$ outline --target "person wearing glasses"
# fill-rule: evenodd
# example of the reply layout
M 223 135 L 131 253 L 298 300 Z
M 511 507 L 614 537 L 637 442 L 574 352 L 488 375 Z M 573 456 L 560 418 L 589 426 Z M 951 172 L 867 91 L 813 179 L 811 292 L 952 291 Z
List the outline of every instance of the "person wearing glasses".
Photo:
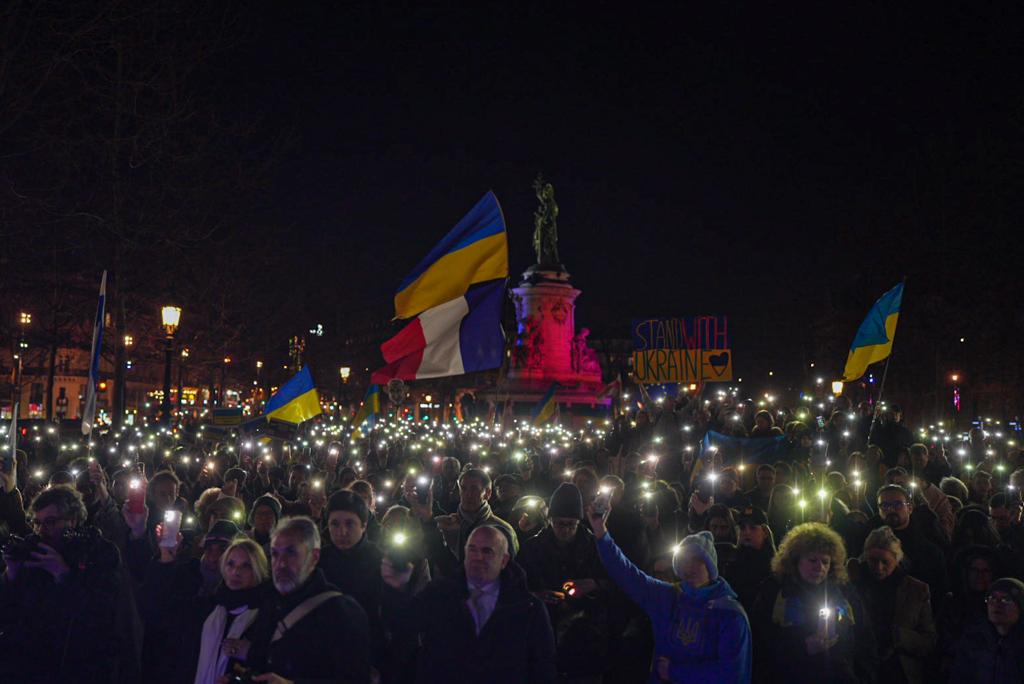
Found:
M 1021 611 L 1024 606 L 1024 583 L 1014 578 L 1000 578 L 993 583 L 986 598 L 986 620 L 976 622 L 967 628 L 957 644 L 952 673 L 949 681 L 959 684 L 1016 684 L 1024 680 L 1024 628 L 1020 621 Z
M 114 682 L 137 673 L 137 663 L 130 659 L 135 647 L 126 615 L 134 608 L 117 548 L 94 529 L 84 526 L 88 514 L 81 494 L 70 485 L 55 485 L 43 491 L 32 502 L 28 511 L 34 534 L 4 548 L 5 573 L 0 581 L 0 681 L 19 682 L 69 681 L 84 682 Z
M 890 528 L 899 540 L 903 551 L 908 574 L 928 585 L 934 614 L 938 614 L 942 601 L 948 590 L 948 583 L 945 560 L 941 549 L 929 540 L 922 531 L 911 524 L 911 515 L 914 509 L 913 501 L 909 492 L 898 484 L 886 484 L 877 491 L 877 505 L 882 522 Z

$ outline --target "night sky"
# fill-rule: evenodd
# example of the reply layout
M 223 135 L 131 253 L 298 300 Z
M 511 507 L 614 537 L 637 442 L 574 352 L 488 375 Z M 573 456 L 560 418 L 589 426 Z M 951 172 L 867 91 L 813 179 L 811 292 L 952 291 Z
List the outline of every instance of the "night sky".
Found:
M 403 10 L 281 7 L 267 13 L 266 40 L 249 79 L 266 90 L 267 105 L 297 123 L 298 139 L 268 198 L 276 217 L 293 224 L 317 269 L 306 276 L 336 281 L 345 298 L 387 311 L 387 299 L 398 280 L 487 188 L 496 191 L 507 217 L 514 274 L 531 264 L 532 177 L 541 170 L 556 186 L 561 256 L 582 291 L 576 321 L 616 335 L 633 316 L 714 313 L 731 315 L 737 346 L 758 364 L 798 365 L 813 356 L 807 325 L 839 308 L 839 364 L 849 337 L 873 300 L 906 274 L 908 312 L 923 289 L 961 304 L 959 292 L 984 285 L 986 267 L 1013 268 L 1021 248 L 991 249 L 1011 227 L 992 225 L 994 214 L 1009 222 L 1021 182 L 1021 11 L 1018 4 L 972 12 L 914 11 L 883 3 L 839 13 L 833 6 L 814 9 L 714 2 L 682 13 L 675 4 L 638 12 L 488 7 L 455 11 L 435 7 Z
M 205 72 L 217 74 L 212 106 L 222 118 L 257 119 L 276 144 L 252 139 L 250 155 L 267 148 L 267 181 L 247 201 L 252 242 L 267 246 L 256 264 L 260 302 L 293 330 L 324 321 L 329 333 L 356 331 L 391 318 L 390 298 L 398 281 L 488 188 L 496 191 L 507 220 L 514 278 L 532 263 L 533 178 L 539 170 L 556 186 L 561 257 L 581 291 L 576 325 L 592 327 L 595 337 L 625 337 L 632 318 L 705 314 L 730 315 L 738 373 L 755 379 L 771 368 L 797 374 L 813 359 L 838 372 L 856 327 L 875 298 L 907 276 L 899 350 L 932 363 L 920 377 L 937 375 L 966 353 L 950 345 L 963 334 L 976 343 L 967 356 L 1001 358 L 986 374 L 1010 367 L 1024 380 L 1021 356 L 1004 343 L 1024 334 L 1017 273 L 1023 254 L 1017 228 L 1024 187 L 1024 110 L 1020 74 L 1024 19 L 1020 3 L 918 10 L 889 3 L 800 5 L 753 3 L 671 3 L 647 8 L 476 3 L 469 9 L 440 2 L 405 6 L 265 2 L 245 5 L 245 33 L 231 49 L 208 58 Z

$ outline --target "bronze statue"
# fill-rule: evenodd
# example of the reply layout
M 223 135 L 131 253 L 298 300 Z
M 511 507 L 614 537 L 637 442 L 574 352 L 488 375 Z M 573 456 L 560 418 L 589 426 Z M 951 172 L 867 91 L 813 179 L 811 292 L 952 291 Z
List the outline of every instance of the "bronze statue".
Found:
M 545 183 L 542 174 L 538 173 L 533 185 L 539 205 L 534 214 L 535 229 L 533 237 L 533 243 L 537 258 L 537 265 L 556 267 L 560 265 L 557 248 L 557 226 L 558 206 L 554 198 L 554 189 L 550 183 Z

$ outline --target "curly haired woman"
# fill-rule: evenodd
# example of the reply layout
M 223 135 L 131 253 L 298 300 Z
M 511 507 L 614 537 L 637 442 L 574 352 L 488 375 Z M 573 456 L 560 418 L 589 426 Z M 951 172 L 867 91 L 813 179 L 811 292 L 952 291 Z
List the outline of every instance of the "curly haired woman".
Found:
M 806 523 L 794 527 L 785 537 L 772 562 L 773 575 L 761 588 L 752 611 L 751 620 L 755 643 L 754 682 L 797 684 L 816 682 L 874 682 L 878 670 L 875 640 L 868 615 L 856 593 L 849 585 L 846 570 L 846 553 L 841 536 L 821 523 Z

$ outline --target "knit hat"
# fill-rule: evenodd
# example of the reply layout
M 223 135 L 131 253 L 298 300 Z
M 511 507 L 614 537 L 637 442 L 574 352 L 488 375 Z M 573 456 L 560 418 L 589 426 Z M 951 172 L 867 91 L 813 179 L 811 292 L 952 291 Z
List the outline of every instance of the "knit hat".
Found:
M 710 580 L 715 581 L 719 575 L 717 566 L 718 558 L 713 535 L 705 530 L 684 538 L 673 555 L 672 563 L 675 574 L 680 578 L 684 575 L 681 571 L 681 562 L 682 552 L 685 547 L 692 546 L 699 553 L 707 568 Z
M 549 518 L 564 518 L 583 519 L 583 505 L 582 496 L 578 488 L 572 483 L 566 482 L 559 485 L 551 497 L 549 504 Z
M 268 493 L 260 496 L 253 503 L 250 515 L 250 524 L 251 522 L 252 515 L 259 506 L 267 506 L 273 511 L 275 518 L 275 524 L 281 515 L 281 504 L 276 497 Z
M 241 536 L 242 532 L 235 523 L 229 520 L 220 519 L 216 522 L 207 534 L 203 541 L 204 547 L 211 542 L 231 543 L 237 537 Z
M 992 584 L 989 590 L 989 595 L 995 591 L 1001 591 L 1007 593 L 1015 602 L 1019 610 L 1024 610 L 1024 582 L 1015 578 L 1005 577 L 997 580 Z
M 768 525 L 768 520 L 766 514 L 757 507 L 749 506 L 740 512 L 737 518 L 738 525 Z

